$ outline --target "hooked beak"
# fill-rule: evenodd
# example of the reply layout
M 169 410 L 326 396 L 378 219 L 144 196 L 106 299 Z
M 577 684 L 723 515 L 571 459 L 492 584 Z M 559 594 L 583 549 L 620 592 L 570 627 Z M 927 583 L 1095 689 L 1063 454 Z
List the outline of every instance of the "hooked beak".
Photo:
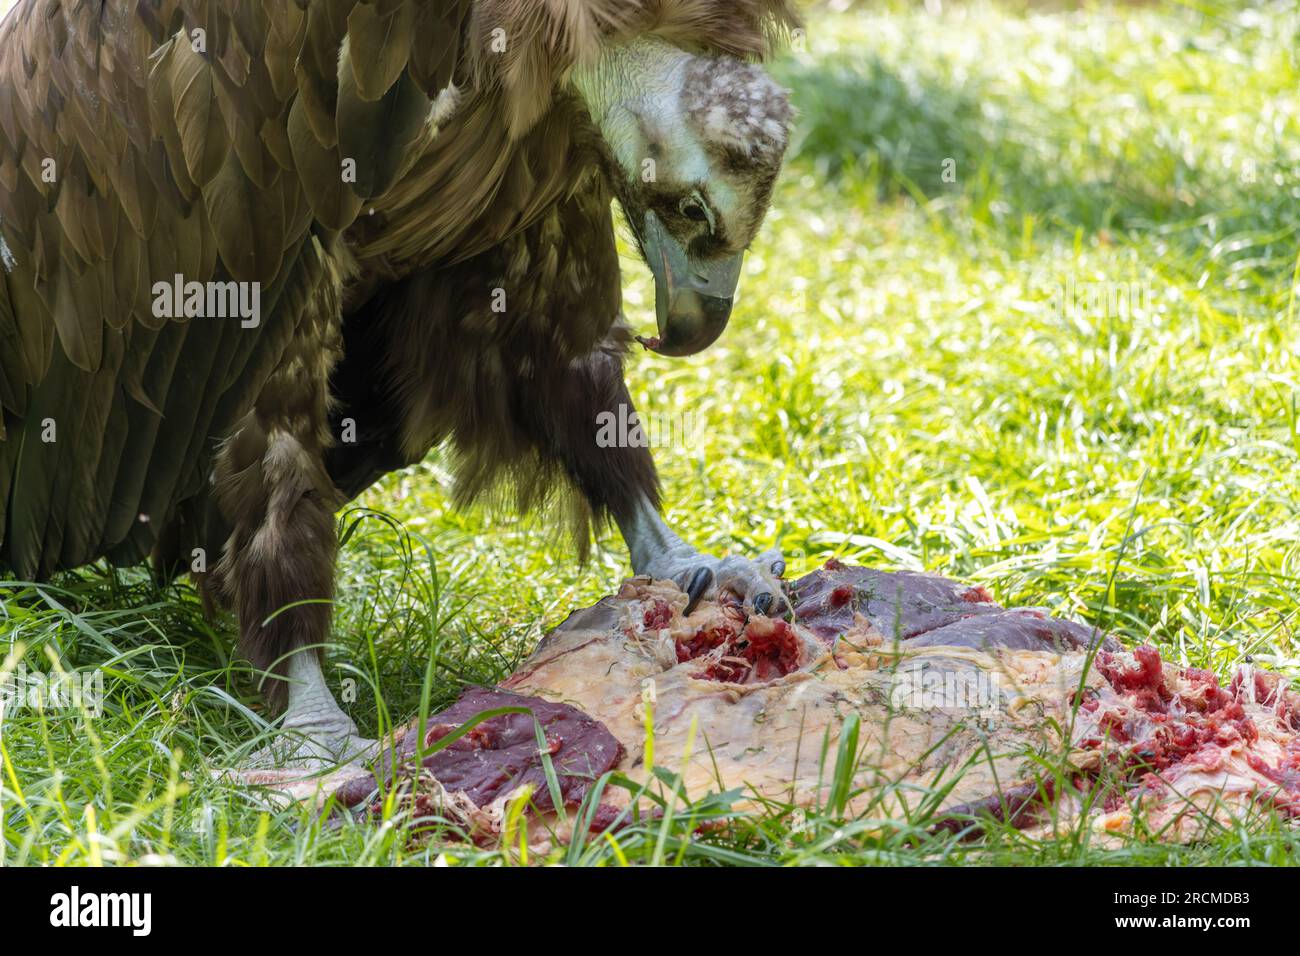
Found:
M 653 211 L 646 212 L 643 245 L 651 271 L 654 275 L 658 336 L 654 339 L 638 337 L 641 344 L 661 354 L 672 356 L 689 356 L 704 350 L 720 336 L 728 323 L 744 253 L 717 260 L 694 259 L 663 227 Z

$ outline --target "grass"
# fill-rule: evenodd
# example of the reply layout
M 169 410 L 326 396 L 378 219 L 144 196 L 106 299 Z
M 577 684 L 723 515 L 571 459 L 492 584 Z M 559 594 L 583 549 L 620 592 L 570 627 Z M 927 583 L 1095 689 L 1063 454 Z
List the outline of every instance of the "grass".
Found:
M 1300 205 L 1300 10 L 1293 1 L 1244 7 L 1197 1 L 1121 8 L 945 5 L 941 15 L 890 3 L 813 13 L 806 37 L 775 68 L 801 110 L 800 136 L 763 234 L 750 255 L 732 328 L 717 347 L 694 361 L 636 355 L 628 376 L 641 411 L 696 426 L 659 456 L 671 524 L 703 550 L 756 552 L 780 544 L 796 576 L 831 556 L 875 566 L 934 570 L 980 582 L 1006 604 L 1037 603 L 1159 648 L 1166 657 L 1229 674 L 1244 656 L 1293 677 L 1300 673 L 1295 634 L 1300 568 L 1300 427 L 1295 285 Z M 229 622 L 206 623 L 187 585 L 158 592 L 141 572 L 98 568 L 40 586 L 17 583 L 0 588 L 0 639 L 32 669 L 103 670 L 107 702 L 95 720 L 23 711 L 4 718 L 0 855 L 6 864 L 169 863 L 173 864 L 516 863 L 510 852 L 437 840 L 411 846 L 396 816 L 377 826 L 323 827 L 302 810 L 267 812 L 241 791 L 206 778 L 266 729 L 246 667 L 230 658 Z M 549 625 L 610 590 L 628 570 L 618 538 L 604 538 L 582 568 L 542 515 L 519 520 L 450 507 L 449 478 L 437 454 L 375 487 L 339 525 L 349 530 L 341 561 L 332 681 L 353 681 L 348 708 L 366 732 L 430 706 L 509 673 Z M 687 794 L 665 820 L 554 852 L 556 861 L 600 864 L 1285 863 L 1298 837 L 1276 826 L 1216 833 L 1194 847 L 1098 848 L 1083 837 L 1042 842 L 1005 830 L 974 843 L 924 835 L 925 814 L 901 826 L 772 804 L 763 813 L 734 814 L 729 795 Z M 653 290 L 630 254 L 625 264 L 629 317 L 649 328 Z M 728 828 L 691 837 L 701 819 L 728 819 Z

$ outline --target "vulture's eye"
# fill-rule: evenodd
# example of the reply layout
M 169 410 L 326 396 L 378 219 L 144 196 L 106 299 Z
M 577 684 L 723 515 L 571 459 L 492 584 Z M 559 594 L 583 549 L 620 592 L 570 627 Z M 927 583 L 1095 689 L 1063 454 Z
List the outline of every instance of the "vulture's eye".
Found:
M 704 207 L 700 201 L 692 197 L 683 200 L 679 208 L 682 214 L 692 221 L 699 222 L 703 222 L 708 221 L 708 216 Z

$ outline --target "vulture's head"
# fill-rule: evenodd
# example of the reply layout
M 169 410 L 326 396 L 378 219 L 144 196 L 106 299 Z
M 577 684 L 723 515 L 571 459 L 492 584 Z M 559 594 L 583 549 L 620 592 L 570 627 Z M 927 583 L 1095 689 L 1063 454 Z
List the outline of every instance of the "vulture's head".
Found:
M 648 37 L 610 50 L 595 65 L 577 70 L 573 79 L 601 132 L 607 156 L 607 173 L 655 282 L 658 337 L 641 341 L 664 355 L 690 355 L 705 349 L 719 337 L 728 321 L 744 253 L 763 221 L 787 143 L 791 111 L 787 95 L 761 68 L 734 58 L 691 55 L 664 41 Z

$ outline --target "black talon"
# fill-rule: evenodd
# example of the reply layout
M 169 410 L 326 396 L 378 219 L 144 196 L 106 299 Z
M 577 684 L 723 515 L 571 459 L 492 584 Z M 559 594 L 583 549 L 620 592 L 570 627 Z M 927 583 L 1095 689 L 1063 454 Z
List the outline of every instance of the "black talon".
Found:
M 777 559 L 771 566 L 771 570 L 774 575 L 779 578 L 783 576 L 786 568 L 786 565 L 783 559 Z
M 753 601 L 754 610 L 756 614 L 765 616 L 770 608 L 774 598 L 770 592 L 764 592 L 755 597 Z
M 702 566 L 696 571 L 687 588 L 688 603 L 684 612 L 688 615 L 692 613 L 701 598 L 711 585 L 714 577 L 712 570 Z

